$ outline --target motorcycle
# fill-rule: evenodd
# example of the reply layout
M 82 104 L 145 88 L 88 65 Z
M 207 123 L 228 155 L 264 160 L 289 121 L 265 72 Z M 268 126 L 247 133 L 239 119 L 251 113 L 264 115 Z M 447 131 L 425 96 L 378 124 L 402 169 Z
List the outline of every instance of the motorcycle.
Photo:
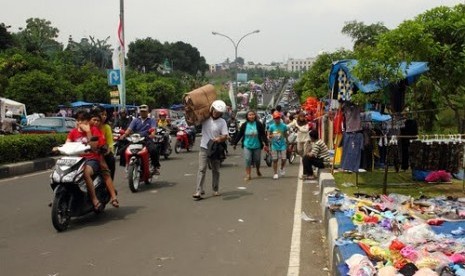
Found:
M 230 122 L 228 125 L 228 131 L 230 144 L 231 146 L 233 142 L 237 133 L 237 123 L 235 122 Z
M 144 143 L 145 138 L 136 133 L 126 138 L 130 142 L 126 149 L 124 153 L 124 158 L 126 158 L 126 170 L 129 188 L 134 193 L 138 191 L 141 182 L 145 182 L 146 186 L 147 185 L 151 184 L 153 167 L 150 161 L 150 155 L 148 150 Z
M 113 134 L 114 150 L 115 156 L 118 156 L 119 154 L 119 150 L 121 146 L 120 140 L 120 136 L 124 134 L 125 132 L 125 130 L 119 127 L 115 127 L 113 130 Z
M 81 142 L 68 142 L 56 149 L 62 154 L 67 155 L 58 159 L 54 168 L 50 176 L 50 185 L 54 193 L 51 208 L 51 217 L 53 226 L 57 231 L 61 232 L 67 229 L 72 217 L 77 217 L 82 216 L 95 210 L 87 191 L 87 187 L 84 178 L 84 171 L 86 159 L 78 155 L 90 150 L 90 145 L 86 145 Z M 110 195 L 107 190 L 105 184 L 101 175 L 97 174 L 93 181 L 97 198 L 102 205 L 100 211 L 104 209 L 106 204 L 110 201 Z
M 288 160 L 291 165 L 295 160 L 297 155 L 297 142 L 296 144 L 297 136 L 297 132 L 294 130 L 290 130 L 290 132 L 288 138 L 287 137 L 288 144 L 286 152 L 286 157 Z
M 194 142 L 194 138 L 192 137 L 195 137 L 192 132 L 194 130 L 190 130 L 188 127 L 184 126 L 179 126 L 176 135 L 176 142 L 174 148 L 175 152 L 178 153 L 183 149 L 187 149 L 185 150 L 189 151 L 192 149 Z
M 156 129 L 156 133 L 154 139 L 155 144 L 157 145 L 160 151 L 160 155 L 163 155 L 165 159 L 168 159 L 172 152 L 171 139 L 171 137 L 168 130 L 160 127 Z

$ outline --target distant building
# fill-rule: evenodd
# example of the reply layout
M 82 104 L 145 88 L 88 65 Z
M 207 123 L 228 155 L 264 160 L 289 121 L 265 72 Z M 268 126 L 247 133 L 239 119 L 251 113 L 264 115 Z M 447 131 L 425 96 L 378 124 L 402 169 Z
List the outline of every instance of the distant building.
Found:
M 311 66 L 316 59 L 316 58 L 296 59 L 291 59 L 288 59 L 286 66 L 286 70 L 290 72 L 298 72 L 307 71 Z
M 288 61 L 284 63 L 276 62 L 271 63 L 273 64 L 259 64 L 261 63 L 256 64 L 253 62 L 248 62 L 241 67 L 244 69 L 261 69 L 269 71 L 277 69 L 284 70 L 291 72 L 300 72 L 307 71 L 311 66 L 316 59 L 317 58 L 307 58 L 303 59 L 288 59 Z M 219 63 L 221 64 L 210 65 L 210 72 L 216 72 L 229 69 L 230 65 L 226 63 Z

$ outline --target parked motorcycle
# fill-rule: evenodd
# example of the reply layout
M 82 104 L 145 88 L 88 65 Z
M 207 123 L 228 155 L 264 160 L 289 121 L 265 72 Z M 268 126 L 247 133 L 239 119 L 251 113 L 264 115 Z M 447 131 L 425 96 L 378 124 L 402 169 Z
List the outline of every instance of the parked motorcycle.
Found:
M 295 160 L 297 155 L 297 142 L 296 144 L 297 136 L 297 132 L 294 130 L 290 130 L 289 132 L 288 139 L 287 137 L 288 143 L 286 153 L 286 157 L 288 160 L 291 165 Z
M 78 217 L 94 211 L 94 207 L 87 191 L 87 187 L 84 178 L 85 158 L 78 156 L 90 149 L 90 145 L 86 145 L 81 142 L 68 142 L 56 149 L 65 156 L 58 159 L 50 177 L 51 180 L 50 185 L 54 193 L 53 197 L 51 215 L 52 223 L 55 229 L 60 232 L 67 229 L 72 217 Z M 96 195 L 102 206 L 100 210 L 104 209 L 106 204 L 110 201 L 110 195 L 107 190 L 102 177 L 97 174 L 93 181 L 95 189 Z
M 175 152 L 178 153 L 183 149 L 185 149 L 189 152 L 191 150 L 193 146 L 195 141 L 194 140 L 195 134 L 191 132 L 195 131 L 193 129 L 192 131 L 189 127 L 183 126 L 179 126 L 176 135 L 176 142 L 174 148 Z
M 160 127 L 156 129 L 156 133 L 154 139 L 155 145 L 156 143 L 158 147 L 160 150 L 160 155 L 163 155 L 165 159 L 168 159 L 172 152 L 171 139 L 171 137 L 168 130 Z
M 148 150 L 144 142 L 145 138 L 140 136 L 141 135 L 136 133 L 126 138 L 130 142 L 126 149 L 124 153 L 124 158 L 126 158 L 126 168 L 128 183 L 130 190 L 135 193 L 139 190 L 140 183 L 144 181 L 147 185 L 151 183 L 152 177 L 152 173 L 154 169 L 150 161 L 150 155 Z

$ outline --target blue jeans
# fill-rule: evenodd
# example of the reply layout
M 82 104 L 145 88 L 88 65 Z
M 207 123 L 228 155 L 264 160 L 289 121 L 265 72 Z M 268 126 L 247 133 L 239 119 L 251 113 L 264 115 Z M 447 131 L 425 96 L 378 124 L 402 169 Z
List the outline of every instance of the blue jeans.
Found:
M 260 148 L 254 149 L 249 149 L 244 147 L 243 154 L 244 152 L 244 159 L 246 168 L 252 167 L 251 166 L 253 163 L 257 169 L 258 168 L 260 167 L 261 159 L 261 150 Z

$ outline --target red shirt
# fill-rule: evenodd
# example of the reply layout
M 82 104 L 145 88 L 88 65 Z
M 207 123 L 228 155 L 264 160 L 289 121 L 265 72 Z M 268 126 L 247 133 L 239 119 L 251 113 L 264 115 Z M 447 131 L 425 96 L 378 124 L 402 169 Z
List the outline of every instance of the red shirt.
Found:
M 75 128 L 70 131 L 66 139 L 72 142 L 88 142 L 87 134 L 86 133 L 81 131 L 77 128 Z M 92 136 L 97 136 L 98 138 L 98 147 L 102 146 L 106 144 L 105 139 L 103 134 L 97 127 L 93 126 L 91 128 L 91 132 Z M 81 155 L 81 156 L 86 158 L 87 159 L 95 159 L 99 160 L 101 158 L 101 154 L 91 151 Z

